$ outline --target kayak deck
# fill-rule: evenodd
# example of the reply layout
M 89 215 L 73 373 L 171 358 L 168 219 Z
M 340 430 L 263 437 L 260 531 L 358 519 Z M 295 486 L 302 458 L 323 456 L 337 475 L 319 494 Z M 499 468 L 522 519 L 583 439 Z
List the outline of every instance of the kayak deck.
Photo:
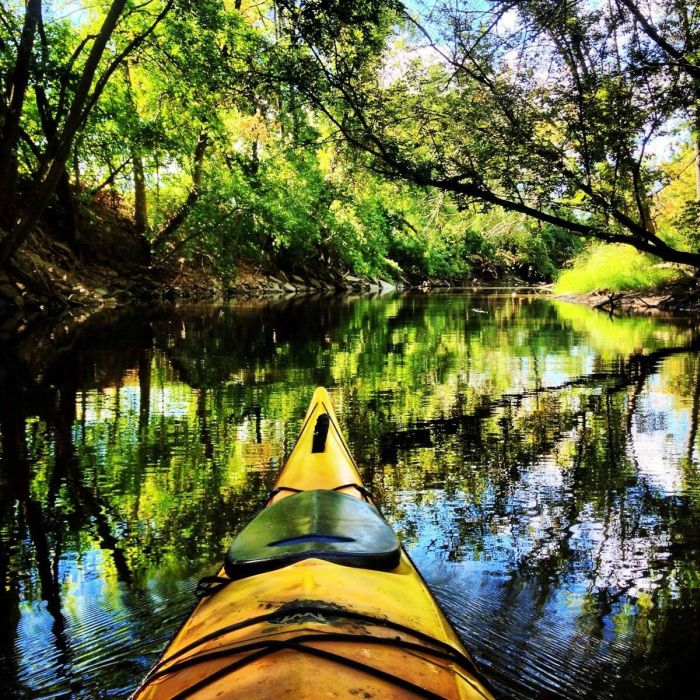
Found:
M 405 552 L 398 552 L 398 564 L 387 570 L 336 559 L 317 549 L 324 543 L 310 517 L 309 535 L 295 535 L 291 547 L 308 547 L 301 558 L 280 566 L 235 578 L 237 558 L 222 573 L 223 580 L 212 585 L 210 595 L 202 599 L 134 696 L 138 698 L 268 698 L 273 697 L 492 698 L 472 661 Z M 298 441 L 268 501 L 275 505 L 299 492 L 326 490 L 354 497 L 373 509 L 341 433 L 326 391 L 317 388 Z M 328 431 L 323 434 L 325 419 L 318 420 L 321 415 L 328 415 Z

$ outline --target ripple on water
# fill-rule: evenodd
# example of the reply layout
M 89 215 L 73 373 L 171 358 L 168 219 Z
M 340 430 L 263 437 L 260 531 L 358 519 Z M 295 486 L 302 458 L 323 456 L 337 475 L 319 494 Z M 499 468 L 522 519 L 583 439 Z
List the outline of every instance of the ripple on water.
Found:
M 491 576 L 465 580 L 460 576 L 461 587 L 456 586 L 454 579 L 457 575 L 449 573 L 442 567 L 432 571 L 426 566 L 429 584 L 445 611 L 477 658 L 483 662 L 494 685 L 509 697 L 526 699 L 541 696 L 544 691 L 561 698 L 614 697 L 615 673 L 622 661 L 619 650 L 607 643 L 601 631 L 579 628 L 577 624 L 580 601 L 572 600 L 570 596 L 563 602 L 558 595 L 543 598 L 540 592 L 525 584 L 514 589 L 515 583 Z M 611 685 L 606 688 L 606 676 Z
M 59 613 L 51 613 L 46 601 L 22 605 L 16 647 L 16 662 L 19 668 L 18 678 L 33 697 L 48 698 L 65 696 L 91 698 L 104 691 L 105 678 L 110 678 L 110 695 L 123 696 L 133 689 L 194 603 L 193 592 L 198 576 L 179 581 L 169 588 L 167 600 L 160 599 L 157 589 L 137 590 L 120 583 L 99 578 L 83 581 L 79 587 L 68 588 L 63 595 L 63 605 Z M 104 552 L 92 552 L 98 560 Z
M 366 480 L 454 622 L 506 697 L 645 699 L 661 689 L 679 695 L 681 683 L 698 675 L 700 523 L 700 358 L 693 324 L 660 319 L 608 318 L 582 308 L 508 294 L 401 295 L 397 297 L 284 304 L 243 302 L 223 309 L 196 309 L 125 316 L 97 333 L 85 332 L 42 373 L 8 396 L 15 431 L 0 440 L 0 590 L 10 605 L 8 629 L 14 654 L 4 670 L 21 697 L 122 697 L 132 689 L 192 606 L 193 572 L 220 558 L 230 537 L 251 517 L 296 438 L 313 385 L 329 385 L 347 439 Z

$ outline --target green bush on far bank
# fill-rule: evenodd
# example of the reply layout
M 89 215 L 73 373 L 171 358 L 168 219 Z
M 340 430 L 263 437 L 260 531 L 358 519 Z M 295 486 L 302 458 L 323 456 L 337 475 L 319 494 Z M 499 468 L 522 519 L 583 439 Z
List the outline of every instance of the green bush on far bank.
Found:
M 565 270 L 559 275 L 554 290 L 558 294 L 584 294 L 598 290 L 614 292 L 633 291 L 652 291 L 678 278 L 679 274 L 677 270 L 659 266 L 655 259 L 626 245 L 598 244 L 592 246 L 574 259 L 572 268 Z

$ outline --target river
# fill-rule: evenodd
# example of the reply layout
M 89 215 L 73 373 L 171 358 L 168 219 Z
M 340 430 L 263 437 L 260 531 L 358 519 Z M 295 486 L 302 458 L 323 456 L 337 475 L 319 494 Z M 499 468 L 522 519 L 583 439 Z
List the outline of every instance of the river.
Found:
M 110 314 L 53 353 L 31 339 L 3 343 L 0 359 L 0 570 L 0 678 L 4 697 L 126 697 L 192 608 L 197 578 L 215 571 L 231 538 L 257 509 L 294 442 L 314 386 L 327 386 L 365 481 L 467 645 L 501 694 L 515 698 L 682 698 L 689 682 L 700 686 L 700 338 L 696 319 L 611 318 L 600 312 L 527 294 L 504 292 L 409 294 L 373 298 L 235 302 L 227 306 Z

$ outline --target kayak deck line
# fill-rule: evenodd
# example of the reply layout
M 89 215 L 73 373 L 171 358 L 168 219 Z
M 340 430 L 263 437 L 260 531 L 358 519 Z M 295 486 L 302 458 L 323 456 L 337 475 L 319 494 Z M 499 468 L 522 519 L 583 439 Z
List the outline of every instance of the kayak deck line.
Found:
M 359 612 L 338 607 L 323 601 L 294 601 L 284 605 L 272 612 L 247 619 L 212 632 L 180 649 L 171 656 L 163 659 L 153 668 L 144 681 L 149 682 L 169 664 L 197 647 L 221 637 L 257 624 L 278 622 L 297 623 L 303 618 L 311 617 L 314 622 L 325 622 L 344 619 L 361 622 L 410 635 L 442 650 L 443 654 L 449 655 L 471 673 L 478 673 L 476 666 L 471 658 L 461 653 L 449 644 L 416 630 L 384 618 L 376 617 Z M 399 638 L 393 638 L 389 641 L 400 641 Z M 386 642 L 388 638 L 382 637 L 381 641 Z
M 431 698 L 493 700 L 492 691 L 385 519 L 364 484 L 340 429 L 326 390 L 318 387 L 309 406 L 299 436 L 261 510 L 235 538 L 218 575 L 203 577 L 196 588 L 200 601 L 132 697 L 138 700 L 169 698 L 303 698 L 355 696 L 385 698 Z
M 341 491 L 346 489 L 353 488 L 358 491 L 364 500 L 371 503 L 374 503 L 375 499 L 373 494 L 361 484 L 355 483 L 347 483 L 333 488 L 332 491 Z M 263 500 L 262 505 L 264 507 L 269 504 L 276 495 L 282 492 L 297 493 L 302 493 L 304 490 L 291 487 L 283 486 L 277 486 L 271 490 Z
M 203 678 L 187 689 L 173 696 L 173 700 L 182 700 L 207 687 L 220 678 L 244 667 L 248 664 L 263 657 L 281 650 L 288 650 L 331 661 L 343 666 L 352 668 L 385 681 L 410 692 L 414 695 L 432 700 L 445 700 L 442 696 L 393 674 L 365 663 L 318 648 L 304 645 L 301 637 L 283 642 L 268 641 L 259 643 L 253 643 L 246 645 L 248 651 L 259 647 L 259 650 L 222 668 L 209 676 Z M 230 651 L 219 653 L 213 653 L 208 656 L 218 658 L 231 655 Z M 306 635 L 305 641 L 310 641 L 315 635 Z M 182 667 L 186 669 L 187 663 L 183 662 Z M 233 649 L 234 654 L 240 652 Z
M 426 657 L 433 657 L 462 668 L 470 675 L 476 671 L 472 660 L 436 639 L 429 639 L 430 644 L 413 642 L 396 636 L 389 637 L 369 634 L 355 634 L 334 632 L 326 632 L 304 628 L 295 633 L 288 631 L 281 634 L 292 635 L 282 640 L 271 638 L 274 633 L 266 633 L 265 639 L 231 646 L 227 645 L 214 651 L 194 654 L 174 663 L 174 658 L 167 659 L 162 663 L 167 667 L 155 669 L 144 682 L 151 683 L 164 676 L 213 659 L 224 658 L 256 650 L 266 650 L 271 653 L 285 649 L 291 649 L 313 655 L 322 650 L 305 645 L 314 642 L 341 642 L 392 645 Z M 318 614 L 321 609 L 315 608 L 307 608 L 306 612 L 283 616 L 280 620 L 290 625 L 294 618 L 303 617 L 297 623 L 308 622 L 310 614 L 314 623 L 319 623 Z M 380 671 L 385 679 L 391 678 L 395 685 L 403 679 L 364 663 L 361 667 L 369 673 Z M 332 658 L 338 663 L 348 665 L 348 658 L 333 654 Z M 363 619 L 363 621 L 383 625 L 387 621 Z M 251 657 L 246 657 L 235 662 L 242 665 Z M 408 683 L 408 688 L 415 692 L 419 687 Z M 460 673 L 461 677 L 467 682 L 471 682 L 468 676 Z M 427 697 L 440 697 L 428 692 Z

